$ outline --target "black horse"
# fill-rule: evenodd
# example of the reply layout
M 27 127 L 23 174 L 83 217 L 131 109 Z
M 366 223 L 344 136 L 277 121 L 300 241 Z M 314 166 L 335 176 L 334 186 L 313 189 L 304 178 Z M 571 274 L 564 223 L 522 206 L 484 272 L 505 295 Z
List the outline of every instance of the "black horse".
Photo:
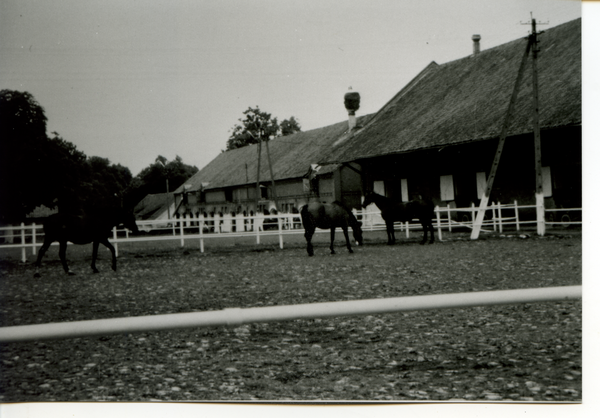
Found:
M 132 212 L 119 208 L 115 208 L 92 213 L 68 214 L 59 213 L 49 216 L 44 222 L 44 242 L 37 257 L 35 277 L 40 277 L 38 270 L 45 253 L 53 242 L 58 241 L 60 245 L 59 254 L 64 271 L 70 275 L 75 274 L 69 270 L 66 259 L 67 242 L 69 241 L 75 244 L 86 244 L 93 243 L 93 250 L 91 267 L 94 273 L 99 272 L 95 265 L 100 242 L 112 252 L 112 268 L 115 272 L 117 267 L 115 249 L 108 239 L 114 226 L 123 225 L 134 233 L 139 232 Z
M 305 232 L 305 236 L 307 243 L 307 251 L 309 256 L 314 256 L 313 248 L 311 240 L 316 228 L 325 229 L 330 229 L 330 235 L 331 241 L 330 246 L 331 254 L 335 254 L 333 243 L 336 227 L 342 228 L 345 237 L 347 250 L 351 253 L 353 252 L 350 243 L 348 233 L 348 225 L 353 229 L 354 238 L 358 243 L 358 245 L 362 245 L 363 241 L 361 224 L 355 217 L 350 210 L 337 201 L 330 204 L 326 204 L 318 202 L 314 202 L 303 206 L 300 212 Z
M 434 243 L 434 230 L 432 220 L 435 215 L 433 201 L 415 200 L 404 203 L 398 202 L 386 197 L 370 191 L 365 197 L 362 205 L 365 209 L 369 204 L 374 203 L 380 209 L 382 217 L 386 224 L 386 228 L 388 237 L 388 245 L 392 245 L 395 243 L 394 222 L 398 221 L 403 222 L 409 222 L 416 218 L 419 220 L 423 228 L 424 234 L 421 244 L 427 243 L 427 232 L 430 231 L 431 235 L 430 243 Z

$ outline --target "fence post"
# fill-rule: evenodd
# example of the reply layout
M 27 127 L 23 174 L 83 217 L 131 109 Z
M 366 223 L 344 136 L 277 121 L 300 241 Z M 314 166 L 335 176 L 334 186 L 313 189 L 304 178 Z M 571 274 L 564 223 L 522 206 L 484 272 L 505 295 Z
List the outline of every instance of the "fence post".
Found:
M 518 208 L 517 200 L 514 201 L 515 210 L 516 227 L 517 231 L 520 231 L 519 217 Z
M 406 238 L 409 238 L 409 223 L 407 220 L 405 224 L 406 228 Z
M 27 261 L 26 256 L 25 237 L 25 226 L 23 222 L 21 224 L 21 240 L 22 258 L 22 262 L 25 263 Z
M 201 253 L 204 253 L 204 241 L 203 237 L 204 219 L 204 215 L 201 215 L 201 218 L 199 215 L 199 225 L 200 245 L 200 249 Z
M 184 229 L 183 225 L 186 215 L 184 214 L 180 219 L 179 225 L 180 233 L 181 247 L 184 247 Z
M 440 210 L 439 206 L 436 206 L 435 208 L 437 224 L 438 231 L 438 235 L 440 242 L 442 239 L 441 218 L 440 214 Z
M 471 226 L 474 227 L 474 224 L 476 216 L 476 211 L 475 206 L 473 202 L 471 202 Z
M 448 228 L 449 232 L 453 231 L 452 230 L 451 219 L 451 212 L 449 204 L 447 204 L 447 210 Z
M 538 235 L 543 236 L 545 235 L 545 227 L 546 229 L 545 220 L 545 214 L 544 197 L 543 193 L 536 193 L 536 209 L 537 231 Z
M 36 256 L 36 225 L 34 222 L 32 225 L 32 255 Z
M 118 243 L 116 242 L 117 238 L 117 229 L 115 225 L 113 228 L 113 240 L 115 241 L 114 244 L 115 252 L 115 256 L 118 257 Z
M 279 240 L 280 248 L 283 249 L 283 244 L 282 225 L 282 219 L 278 213 L 277 216 L 278 226 Z
M 502 214 L 501 213 L 501 203 L 499 202 L 497 202 L 498 213 L 499 231 L 501 233 L 503 233 Z
M 259 217 L 258 210 L 255 214 L 254 221 L 254 226 L 256 234 L 256 243 L 259 244 L 260 244 L 260 234 Z
M 495 233 L 497 230 L 497 226 L 496 207 L 496 203 L 494 202 L 493 201 L 491 207 L 492 211 L 492 215 L 493 229 Z

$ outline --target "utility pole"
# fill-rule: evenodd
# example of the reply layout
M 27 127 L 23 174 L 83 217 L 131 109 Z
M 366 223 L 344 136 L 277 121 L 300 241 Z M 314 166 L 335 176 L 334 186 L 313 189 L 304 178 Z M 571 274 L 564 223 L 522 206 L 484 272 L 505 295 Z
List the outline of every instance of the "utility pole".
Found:
M 258 158 L 257 171 L 256 196 L 255 215 L 259 214 L 258 213 L 259 203 L 261 193 L 260 190 L 260 176 L 261 154 L 261 147 L 260 134 L 259 137 L 257 146 Z
M 263 134 L 262 126 L 260 122 L 261 121 L 257 121 L 258 129 L 258 139 L 249 131 L 248 132 L 252 137 L 258 140 L 258 145 L 257 150 L 258 154 L 257 175 L 256 204 L 256 208 L 258 211 L 258 205 L 260 198 L 260 176 L 261 154 L 261 149 Z M 273 199 L 275 204 L 276 210 L 279 211 L 278 204 L 276 189 L 272 166 L 268 144 L 269 137 L 265 142 L 266 149 L 272 186 Z
M 483 221 L 484 215 L 488 204 L 489 198 L 507 133 L 508 126 L 511 118 L 529 52 L 531 49 L 533 58 L 532 63 L 533 101 L 534 144 L 535 150 L 536 198 L 537 233 L 544 236 L 545 230 L 544 215 L 545 217 L 541 160 L 541 145 L 539 121 L 538 85 L 537 64 L 537 53 L 539 52 L 537 36 L 540 32 L 536 32 L 536 21 L 532 17 L 532 33 L 528 36 L 528 40 L 525 52 L 522 59 L 505 118 L 502 128 L 496 153 L 489 176 L 484 194 L 482 197 L 476 219 L 473 225 L 473 229 L 471 235 L 471 239 L 477 239 L 479 235 Z
M 479 235 L 487 207 L 496 173 L 505 141 L 509 124 L 511 118 L 521 82 L 530 48 L 530 42 L 528 41 L 518 72 L 516 80 L 502 127 L 497 149 L 487 182 L 485 192 L 481 199 L 479 208 L 476 219 L 473 225 L 473 228 L 470 239 L 477 239 Z
M 170 205 L 169 190 L 169 186 L 168 177 L 166 177 L 166 190 L 167 198 L 166 196 L 167 203 L 167 207 L 168 219 L 170 219 Z M 157 158 L 154 163 L 158 162 L 161 166 L 162 165 L 165 170 L 166 170 L 166 166 L 161 160 Z
M 537 232 L 542 237 L 545 233 L 545 215 L 543 187 L 542 168 L 541 143 L 539 119 L 538 79 L 537 62 L 537 55 L 539 51 L 536 28 L 536 20 L 532 18 L 532 32 L 530 36 L 530 43 L 532 47 L 532 59 L 533 105 L 534 146 L 535 150 L 536 196 Z
M 277 195 L 276 191 L 276 187 L 273 172 L 272 165 L 270 156 L 268 142 L 268 138 L 265 142 L 266 149 L 267 153 L 267 158 L 269 166 L 270 176 L 271 176 L 272 188 L 273 198 L 277 212 L 279 212 Z

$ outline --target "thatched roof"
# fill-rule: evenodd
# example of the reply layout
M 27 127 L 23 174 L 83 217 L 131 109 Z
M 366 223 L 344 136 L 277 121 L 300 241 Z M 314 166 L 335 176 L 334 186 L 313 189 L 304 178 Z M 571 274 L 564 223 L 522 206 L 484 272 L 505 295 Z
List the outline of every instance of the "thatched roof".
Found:
M 333 143 L 348 134 L 348 120 L 320 128 L 272 139 L 268 143 L 270 158 L 273 165 L 273 175 L 276 180 L 296 179 L 301 178 L 308 172 L 311 163 L 315 163 L 321 158 L 323 154 L 331 149 Z M 202 183 L 209 185 L 203 188 L 208 190 L 256 183 L 258 158 L 257 151 L 258 145 L 255 144 L 224 152 L 220 154 L 206 166 L 184 183 L 174 193 L 181 193 L 186 185 L 191 185 L 188 191 L 200 190 Z M 263 143 L 261 153 L 261 166 L 260 178 L 261 182 L 271 182 L 265 142 Z M 357 127 L 365 123 L 369 116 L 357 117 Z M 324 167 L 321 173 L 327 172 L 330 168 Z M 344 105 L 340 99 L 340 106 Z
M 320 158 L 319 163 L 339 163 L 448 145 L 495 138 L 499 136 L 516 79 L 517 73 L 528 41 L 523 38 L 455 61 L 440 65 L 432 63 L 370 119 L 363 129 L 356 131 L 353 136 L 335 147 L 332 152 Z M 540 126 L 544 129 L 561 126 L 581 125 L 582 82 L 581 71 L 581 18 L 547 30 L 538 36 L 540 51 L 538 55 L 538 63 Z M 533 132 L 532 113 L 532 56 L 531 52 L 508 131 L 509 136 Z

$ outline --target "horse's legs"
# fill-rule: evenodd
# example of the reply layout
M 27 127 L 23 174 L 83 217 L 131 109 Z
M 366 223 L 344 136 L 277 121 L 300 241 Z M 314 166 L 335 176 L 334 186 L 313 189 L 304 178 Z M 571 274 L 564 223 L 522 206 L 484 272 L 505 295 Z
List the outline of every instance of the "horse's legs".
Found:
M 67 264 L 66 258 L 67 242 L 68 241 L 60 241 L 59 244 L 59 255 L 64 271 L 69 275 L 74 275 L 75 273 L 71 272 Z
M 99 245 L 99 241 L 94 241 L 93 244 L 92 260 L 91 267 L 93 271 L 93 273 L 99 273 L 99 272 L 96 267 L 96 263 Z
M 100 242 L 110 250 L 112 255 L 112 266 L 113 271 L 117 271 L 117 262 L 115 249 L 113 245 L 109 242 L 107 238 L 103 238 Z M 93 263 L 95 260 L 94 258 Z
M 386 227 L 388 238 L 388 245 L 393 245 L 395 242 L 394 221 L 389 220 L 387 221 L 386 222 Z
M 429 242 L 430 244 L 434 243 L 435 232 L 433 226 L 434 225 L 430 222 L 423 222 L 422 220 L 421 224 L 422 224 L 424 234 L 423 239 L 420 244 L 423 245 L 428 242 L 427 241 L 428 232 L 430 233 L 431 237 Z
M 49 241 L 45 240 L 43 244 L 38 253 L 37 259 L 35 264 L 36 270 L 34 277 L 38 278 L 41 277 L 40 272 L 39 274 L 39 269 L 41 266 L 41 261 L 46 252 L 51 244 L 51 242 Z
M 335 227 L 331 227 L 330 230 L 330 246 L 331 254 L 335 254 L 334 247 L 335 229 Z
M 354 253 L 353 252 L 350 242 L 348 232 L 348 228 L 346 227 L 342 227 L 343 232 L 346 240 L 346 244 L 347 248 L 350 253 Z
M 309 256 L 313 256 L 314 255 L 312 243 L 311 242 L 312 236 L 314 233 L 314 228 L 309 227 L 311 226 L 305 224 L 305 233 L 304 235 L 307 242 L 307 252 Z
M 430 244 L 433 244 L 435 239 L 435 231 L 432 223 L 431 222 L 428 224 L 430 231 L 431 238 L 430 240 Z

